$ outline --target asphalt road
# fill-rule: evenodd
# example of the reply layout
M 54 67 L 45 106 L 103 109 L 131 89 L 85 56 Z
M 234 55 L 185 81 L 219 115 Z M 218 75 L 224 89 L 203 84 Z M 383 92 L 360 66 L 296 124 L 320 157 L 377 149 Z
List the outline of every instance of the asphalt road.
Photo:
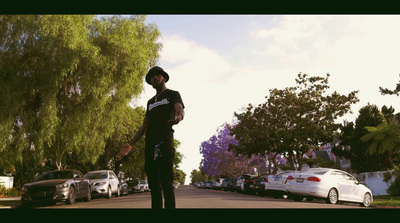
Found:
M 181 186 L 175 190 L 176 196 L 176 204 L 178 209 L 339 209 L 347 209 L 362 208 L 358 204 L 346 203 L 342 203 L 334 205 L 326 204 L 324 200 L 319 200 L 296 202 L 289 199 L 276 199 L 269 197 L 260 197 L 256 195 L 243 194 L 232 192 L 218 191 L 210 189 L 200 189 L 193 186 Z M 46 208 L 57 209 L 150 209 L 151 205 L 150 199 L 151 199 L 150 193 L 143 193 L 139 194 L 133 194 L 121 197 L 112 197 L 111 199 L 101 198 L 94 198 L 89 202 L 77 201 L 72 205 L 67 205 L 63 203 L 57 203 L 56 205 L 36 207 L 32 208 L 48 209 Z

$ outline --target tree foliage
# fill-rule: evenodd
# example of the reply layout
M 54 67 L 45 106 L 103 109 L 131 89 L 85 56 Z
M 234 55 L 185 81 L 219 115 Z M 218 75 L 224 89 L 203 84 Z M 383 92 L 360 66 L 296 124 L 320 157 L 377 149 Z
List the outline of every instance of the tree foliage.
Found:
M 205 174 L 199 170 L 193 169 L 191 173 L 191 184 L 193 185 L 195 183 L 209 181 L 209 179 L 208 175 Z
M 301 161 L 302 155 L 312 149 L 316 148 L 325 143 L 331 142 L 336 135 L 339 128 L 340 124 L 335 123 L 336 119 L 350 111 L 350 106 L 358 101 L 356 95 L 358 91 L 354 91 L 346 95 L 341 95 L 335 91 L 330 94 L 326 93 L 329 88 L 328 82 L 330 74 L 325 77 L 309 77 L 308 75 L 299 73 L 296 79 L 296 86 L 283 89 L 272 89 L 266 102 L 257 106 L 249 105 L 243 113 L 234 113 L 239 122 L 236 127 L 232 129 L 232 133 L 239 142 L 237 145 L 231 146 L 238 154 L 274 154 L 276 155 L 283 154 L 288 160 L 293 169 L 301 168 Z M 275 163 L 275 158 L 270 161 Z
M 371 142 L 369 146 L 366 151 L 366 155 L 377 155 L 386 154 L 388 162 L 390 168 L 395 168 L 396 166 L 392 159 L 395 154 L 399 152 L 400 146 L 400 125 L 398 120 L 393 117 L 394 110 L 391 106 L 389 109 L 384 105 L 382 108 L 382 113 L 384 117 L 383 122 L 376 126 L 366 126 L 368 133 L 361 137 L 362 142 Z
M 53 160 L 59 169 L 68 167 L 67 157 L 73 155 L 81 162 L 94 164 L 104 152 L 108 139 L 122 120 L 123 112 L 131 98 L 142 91 L 143 77 L 149 67 L 155 64 L 161 45 L 156 42 L 159 32 L 154 24 L 145 25 L 145 16 L 135 16 L 124 18 L 116 16 L 98 19 L 90 15 L 0 15 L 0 82 L 0 143 L 1 163 L 6 165 L 8 171 L 28 173 L 27 169 L 38 166 L 45 160 Z
M 385 121 L 385 116 L 389 117 L 394 114 L 390 114 L 395 110 L 389 110 L 384 106 L 381 112 L 377 106 L 368 104 L 360 109 L 358 117 L 356 119 L 355 123 L 351 122 L 343 127 L 339 138 L 341 141 L 338 147 L 335 148 L 331 151 L 337 156 L 349 159 L 351 163 L 351 170 L 358 172 L 365 172 L 385 170 L 392 167 L 390 158 L 391 156 L 387 151 L 377 152 L 378 145 L 382 140 L 382 134 L 386 135 L 387 124 L 383 124 Z M 377 131 L 373 132 L 369 132 L 368 130 L 378 130 L 377 125 L 380 131 L 384 129 L 385 133 Z
M 201 172 L 211 177 L 231 177 L 246 174 L 264 173 L 267 171 L 266 167 L 266 163 L 263 157 L 259 154 L 253 154 L 249 157 L 244 155 L 238 155 L 228 149 L 230 144 L 237 145 L 237 141 L 234 137 L 230 135 L 230 126 L 226 123 L 218 129 L 216 134 L 212 136 L 209 140 L 202 142 L 200 148 L 200 152 L 203 156 L 200 168 Z
M 181 183 L 179 184 L 184 185 L 185 183 L 186 173 L 183 172 L 185 171 L 175 168 L 174 169 L 174 183 Z

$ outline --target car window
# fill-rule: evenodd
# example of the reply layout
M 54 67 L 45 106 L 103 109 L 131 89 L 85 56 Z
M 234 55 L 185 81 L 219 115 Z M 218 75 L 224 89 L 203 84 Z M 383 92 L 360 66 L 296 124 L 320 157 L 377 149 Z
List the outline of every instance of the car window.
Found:
M 339 171 L 334 171 L 330 174 L 333 176 L 342 177 L 343 175 L 343 173 Z
M 93 173 L 87 173 L 85 176 L 86 178 L 91 179 L 106 179 L 107 177 L 107 173 L 103 172 L 95 172 Z
M 138 180 L 128 180 L 127 183 L 132 184 L 138 184 L 139 183 Z
M 52 172 L 45 172 L 40 175 L 35 181 L 39 181 L 55 179 L 71 179 L 73 178 L 73 174 L 72 171 L 56 171 Z
M 353 181 L 359 181 L 351 175 L 346 173 L 342 174 L 344 175 L 344 179 L 346 180 Z
M 314 174 L 318 175 L 322 175 L 326 173 L 327 172 L 329 171 L 326 169 L 308 169 L 304 171 L 301 171 L 301 173 Z

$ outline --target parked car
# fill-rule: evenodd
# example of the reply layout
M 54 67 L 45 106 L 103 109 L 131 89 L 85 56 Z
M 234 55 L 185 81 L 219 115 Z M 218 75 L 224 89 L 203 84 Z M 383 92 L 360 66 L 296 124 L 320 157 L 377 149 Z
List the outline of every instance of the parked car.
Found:
M 144 190 L 141 190 L 139 186 L 138 187 L 139 181 L 137 180 L 127 180 L 126 182 L 128 185 L 128 192 L 130 193 L 141 192 Z
M 255 181 L 253 189 L 253 193 L 258 194 L 260 196 L 264 196 L 266 193 L 265 186 L 267 182 L 268 184 L 268 175 L 263 175 L 256 177 L 256 181 Z
M 211 181 L 208 181 L 204 182 L 204 183 L 202 188 L 207 189 L 213 188 L 212 187 L 212 182 Z
M 367 207 L 371 205 L 373 201 L 373 195 L 370 189 L 360 181 L 350 174 L 344 171 L 335 169 L 325 168 L 310 168 L 310 169 L 289 175 L 287 179 L 287 183 L 286 187 L 288 192 L 294 195 L 293 197 L 296 201 L 300 201 L 306 198 L 310 199 L 317 198 L 321 198 L 326 199 L 327 203 L 335 204 L 339 201 L 354 202 L 358 203 L 362 206 Z
M 91 188 L 89 180 L 85 179 L 83 175 L 79 170 L 70 169 L 68 170 L 57 170 L 45 172 L 38 176 L 34 181 L 30 183 L 24 184 L 22 188 L 21 201 L 23 205 L 30 203 L 37 202 L 49 202 L 54 204 L 59 201 L 63 201 L 69 204 L 73 204 L 76 199 L 81 199 L 83 198 L 86 202 L 91 200 Z
M 198 182 L 194 184 L 197 188 L 201 188 L 203 183 L 204 182 Z
M 234 189 L 234 182 L 235 178 L 224 178 L 221 185 L 221 189 L 225 191 L 232 191 L 233 193 Z
M 127 184 L 125 179 L 123 178 L 119 178 L 120 192 L 121 195 L 128 195 L 129 193 L 128 188 L 128 184 Z
M 139 192 L 141 193 L 146 192 L 150 190 L 148 184 L 145 180 L 129 180 L 127 181 L 128 187 L 128 189 L 130 193 L 134 193 Z
M 256 182 L 257 176 L 253 175 L 250 175 L 250 177 L 244 180 L 243 187 L 243 191 L 246 193 L 251 194 L 255 194 L 254 187 L 254 186 Z
M 237 177 L 236 181 L 235 190 L 238 192 L 243 192 L 244 190 L 244 184 L 245 180 L 251 177 L 251 175 L 245 174 L 243 175 L 241 175 Z
M 112 170 L 98 170 L 96 171 L 91 171 L 87 173 L 86 172 L 85 178 L 89 179 L 91 183 L 92 192 L 92 196 L 93 195 L 105 196 L 108 199 L 110 199 L 114 193 L 116 197 L 120 196 L 120 186 L 118 177 L 115 174 Z
M 288 176 L 297 172 L 293 171 L 289 170 L 291 171 L 284 171 L 280 173 L 273 175 L 269 175 L 267 181 L 265 185 L 265 192 L 267 196 L 271 196 L 275 198 L 279 198 L 287 195 L 286 185 Z
M 223 179 L 222 178 L 218 178 L 212 182 L 212 188 L 216 190 L 220 190 L 221 188 L 222 183 Z
M 150 190 L 149 186 L 146 180 L 139 180 L 139 184 L 142 188 L 143 186 L 144 192 L 146 192 L 150 191 Z

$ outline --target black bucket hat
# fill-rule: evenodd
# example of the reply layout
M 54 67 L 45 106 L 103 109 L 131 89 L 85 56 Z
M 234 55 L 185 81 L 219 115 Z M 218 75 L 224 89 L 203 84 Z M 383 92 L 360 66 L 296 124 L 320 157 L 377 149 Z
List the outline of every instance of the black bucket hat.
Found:
M 151 85 L 150 80 L 152 75 L 157 74 L 162 74 L 164 76 L 165 80 L 165 82 L 168 82 L 169 78 L 168 72 L 167 74 L 162 68 L 158 66 L 155 66 L 151 68 L 146 75 L 145 79 L 148 84 Z

